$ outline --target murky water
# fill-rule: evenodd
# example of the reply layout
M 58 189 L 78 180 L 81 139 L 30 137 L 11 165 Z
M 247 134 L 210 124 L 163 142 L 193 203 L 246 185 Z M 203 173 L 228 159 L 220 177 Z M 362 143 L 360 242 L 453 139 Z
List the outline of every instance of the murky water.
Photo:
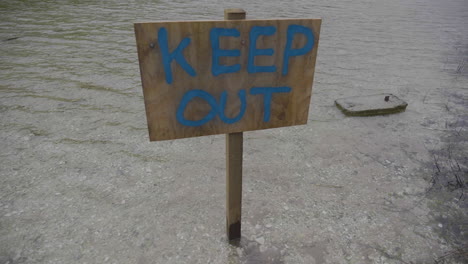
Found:
M 364 145 L 360 162 L 370 155 L 384 166 L 387 160 L 401 155 L 401 166 L 417 171 L 419 162 L 428 159 L 423 147 L 413 142 L 437 143 L 448 124 L 466 132 L 468 89 L 468 4 L 467 0 L 333 1 L 328 0 L 260 1 L 82 1 L 74 0 L 50 1 L 2 0 L 0 4 L 0 255 L 0 262 L 33 263 L 113 262 L 120 263 L 171 263 L 223 263 L 227 261 L 256 262 L 245 252 L 222 246 L 223 221 L 223 136 L 218 136 L 157 143 L 148 143 L 142 92 L 132 23 L 137 21 L 223 19 L 223 8 L 242 7 L 248 12 L 248 18 L 323 18 L 310 118 L 310 127 L 252 133 L 251 140 L 264 148 L 246 145 L 246 156 L 257 163 L 246 165 L 246 172 L 281 171 L 283 165 L 273 163 L 270 158 L 289 164 L 286 176 L 298 174 L 292 169 L 298 166 L 317 179 L 330 168 L 339 171 L 325 160 L 340 157 L 336 162 L 341 164 L 363 146 L 351 144 L 359 139 L 380 142 L 384 136 L 399 147 Z M 277 263 L 337 263 L 345 257 L 355 261 L 374 249 L 350 242 L 333 242 L 341 235 L 319 234 L 311 242 L 297 226 L 315 222 L 318 230 L 328 230 L 326 224 L 341 218 L 307 221 L 301 214 L 284 220 L 286 238 L 290 233 L 298 243 L 285 241 L 283 236 L 271 235 L 271 244 L 254 246 L 257 258 L 267 261 L 269 251 Z M 394 93 L 409 103 L 407 114 L 383 119 L 346 119 L 333 105 L 334 100 L 342 97 L 384 92 Z M 246 210 L 245 234 L 254 242 L 256 223 L 267 217 L 274 222 L 274 212 L 281 209 L 292 193 L 282 194 L 276 188 L 272 189 L 282 201 L 271 204 L 272 209 L 258 210 L 266 200 L 258 207 Z M 268 182 L 275 182 L 287 189 L 293 183 L 267 178 L 263 182 L 253 181 L 249 185 L 268 190 Z M 332 139 L 334 135 L 350 146 L 344 156 L 330 151 L 343 149 Z M 310 197 L 304 196 L 288 207 L 292 215 L 295 207 L 307 206 Z M 344 225 L 347 234 L 359 236 L 360 227 Z M 271 194 L 250 195 L 252 204 Z M 407 250 L 402 259 L 413 260 L 418 254 Z M 294 193 L 312 193 L 296 185 Z M 270 154 L 262 154 L 273 145 L 277 147 Z M 406 153 L 399 152 L 402 145 L 410 146 Z M 397 153 L 386 158 L 381 153 Z M 428 254 L 431 250 L 422 246 L 421 250 Z M 195 240 L 204 241 L 204 245 L 196 245 Z M 356 132 L 337 134 L 348 129 Z M 183 177 L 194 172 L 199 176 Z
M 89 118 L 103 126 L 112 116 L 119 120 L 111 120 L 113 129 L 145 128 L 142 117 L 141 91 L 132 25 L 136 21 L 167 20 L 221 19 L 224 7 L 240 6 L 247 10 L 250 18 L 293 17 L 324 17 L 324 23 L 317 72 L 316 92 L 341 96 L 370 92 L 391 91 L 403 96 L 413 92 L 424 93 L 428 90 L 427 84 L 440 83 L 447 79 L 444 70 L 466 73 L 466 55 L 467 1 L 399 1 L 390 3 L 370 1 L 300 1 L 277 1 L 118 1 L 1 1 L 1 86 L 4 129 L 16 129 L 27 124 L 50 134 L 62 133 L 66 126 L 89 127 Z M 52 119 L 56 121 L 61 120 L 60 127 L 47 121 Z

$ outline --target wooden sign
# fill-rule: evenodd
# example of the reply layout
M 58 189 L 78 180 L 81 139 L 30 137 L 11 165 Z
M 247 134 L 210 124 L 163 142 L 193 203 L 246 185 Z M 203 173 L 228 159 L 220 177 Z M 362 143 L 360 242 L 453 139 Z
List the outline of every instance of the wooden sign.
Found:
M 307 122 L 320 31 L 321 19 L 286 19 L 282 20 L 238 20 L 135 23 L 135 30 L 143 90 L 150 137 L 151 141 L 230 133 L 304 124 Z

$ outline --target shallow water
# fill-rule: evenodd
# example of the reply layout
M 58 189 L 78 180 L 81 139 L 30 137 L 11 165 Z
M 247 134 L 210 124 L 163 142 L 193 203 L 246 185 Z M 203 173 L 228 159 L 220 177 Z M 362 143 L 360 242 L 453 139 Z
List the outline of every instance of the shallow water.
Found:
M 1 5 L 1 74 L 2 110 L 6 127 L 21 126 L 24 122 L 37 127 L 46 126 L 51 134 L 57 132 L 53 124 L 48 124 L 47 120 L 63 120 L 62 126 L 70 125 L 77 116 L 86 116 L 103 125 L 108 115 L 120 114 L 113 128 L 126 129 L 130 126 L 143 129 L 145 125 L 142 117 L 142 97 L 132 24 L 136 21 L 171 20 L 222 19 L 223 7 L 238 6 L 247 9 L 249 18 L 296 17 L 322 17 L 324 21 L 320 46 L 315 92 L 338 96 L 389 91 L 404 96 L 410 93 L 425 93 L 431 86 L 443 84 L 450 76 L 446 72 L 466 75 L 466 35 L 467 5 L 465 1 L 397 1 L 392 3 L 368 1 L 343 1 L 339 2 L 321 1 L 291 1 L 287 3 L 280 1 L 256 2 L 242 1 L 60 1 L 4 1 Z M 21 115 L 25 121 L 17 120 Z
M 253 263 L 270 260 L 275 263 L 343 263 L 386 256 L 389 261 L 429 260 L 449 249 L 432 231 L 424 229 L 432 223 L 426 206 L 396 215 L 382 209 L 382 205 L 413 208 L 413 196 L 399 200 L 400 189 L 423 190 L 428 184 L 415 177 L 431 159 L 428 150 L 444 143 L 442 137 L 447 129 L 466 131 L 468 89 L 468 4 L 466 0 L 332 1 L 328 0 L 262 1 L 6 1 L 0 3 L 0 258 L 15 263 L 72 263 L 76 262 L 157 263 Z M 245 145 L 245 174 L 257 177 L 246 178 L 245 193 L 244 247 L 234 249 L 224 244 L 224 148 L 222 135 L 149 144 L 133 28 L 136 21 L 223 19 L 223 8 L 243 7 L 251 19 L 282 18 L 323 18 L 314 86 L 308 126 L 248 133 Z M 402 115 L 363 119 L 345 118 L 332 104 L 338 98 L 383 92 L 396 94 L 410 104 Z M 413 228 L 402 242 L 398 230 L 407 226 Z M 267 241 L 264 246 L 254 241 L 262 235 Z M 385 184 L 389 190 L 375 190 Z M 349 184 L 342 183 L 352 175 Z M 396 250 L 394 243 L 404 251 Z

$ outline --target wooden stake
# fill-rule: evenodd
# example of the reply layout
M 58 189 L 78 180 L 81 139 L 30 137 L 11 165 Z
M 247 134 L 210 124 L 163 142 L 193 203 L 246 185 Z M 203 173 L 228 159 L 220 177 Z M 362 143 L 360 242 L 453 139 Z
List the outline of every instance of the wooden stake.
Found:
M 234 8 L 230 9 L 225 9 L 224 12 L 224 19 L 227 20 L 244 20 L 246 17 L 246 11 L 242 9 Z
M 241 224 L 242 190 L 242 171 L 243 149 L 243 132 L 235 133 L 226 134 L 226 230 L 229 241 L 237 240 L 241 238 Z M 242 20 L 246 18 L 246 12 L 242 9 L 224 9 L 224 20 Z
M 241 217 L 242 195 L 242 169 L 243 147 L 243 132 L 235 133 L 226 134 L 226 157 L 227 161 L 226 166 L 227 166 L 226 181 L 226 206 L 227 234 L 229 240 L 241 239 Z

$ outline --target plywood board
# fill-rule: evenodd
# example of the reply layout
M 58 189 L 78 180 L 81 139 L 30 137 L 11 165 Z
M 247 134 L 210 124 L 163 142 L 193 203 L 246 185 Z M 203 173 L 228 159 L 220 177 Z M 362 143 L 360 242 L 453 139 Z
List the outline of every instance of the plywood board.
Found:
M 149 132 L 151 141 L 230 133 L 304 124 L 307 122 L 321 23 L 321 19 L 284 19 L 278 20 L 187 21 L 172 22 L 135 23 L 135 30 L 140 68 Z

